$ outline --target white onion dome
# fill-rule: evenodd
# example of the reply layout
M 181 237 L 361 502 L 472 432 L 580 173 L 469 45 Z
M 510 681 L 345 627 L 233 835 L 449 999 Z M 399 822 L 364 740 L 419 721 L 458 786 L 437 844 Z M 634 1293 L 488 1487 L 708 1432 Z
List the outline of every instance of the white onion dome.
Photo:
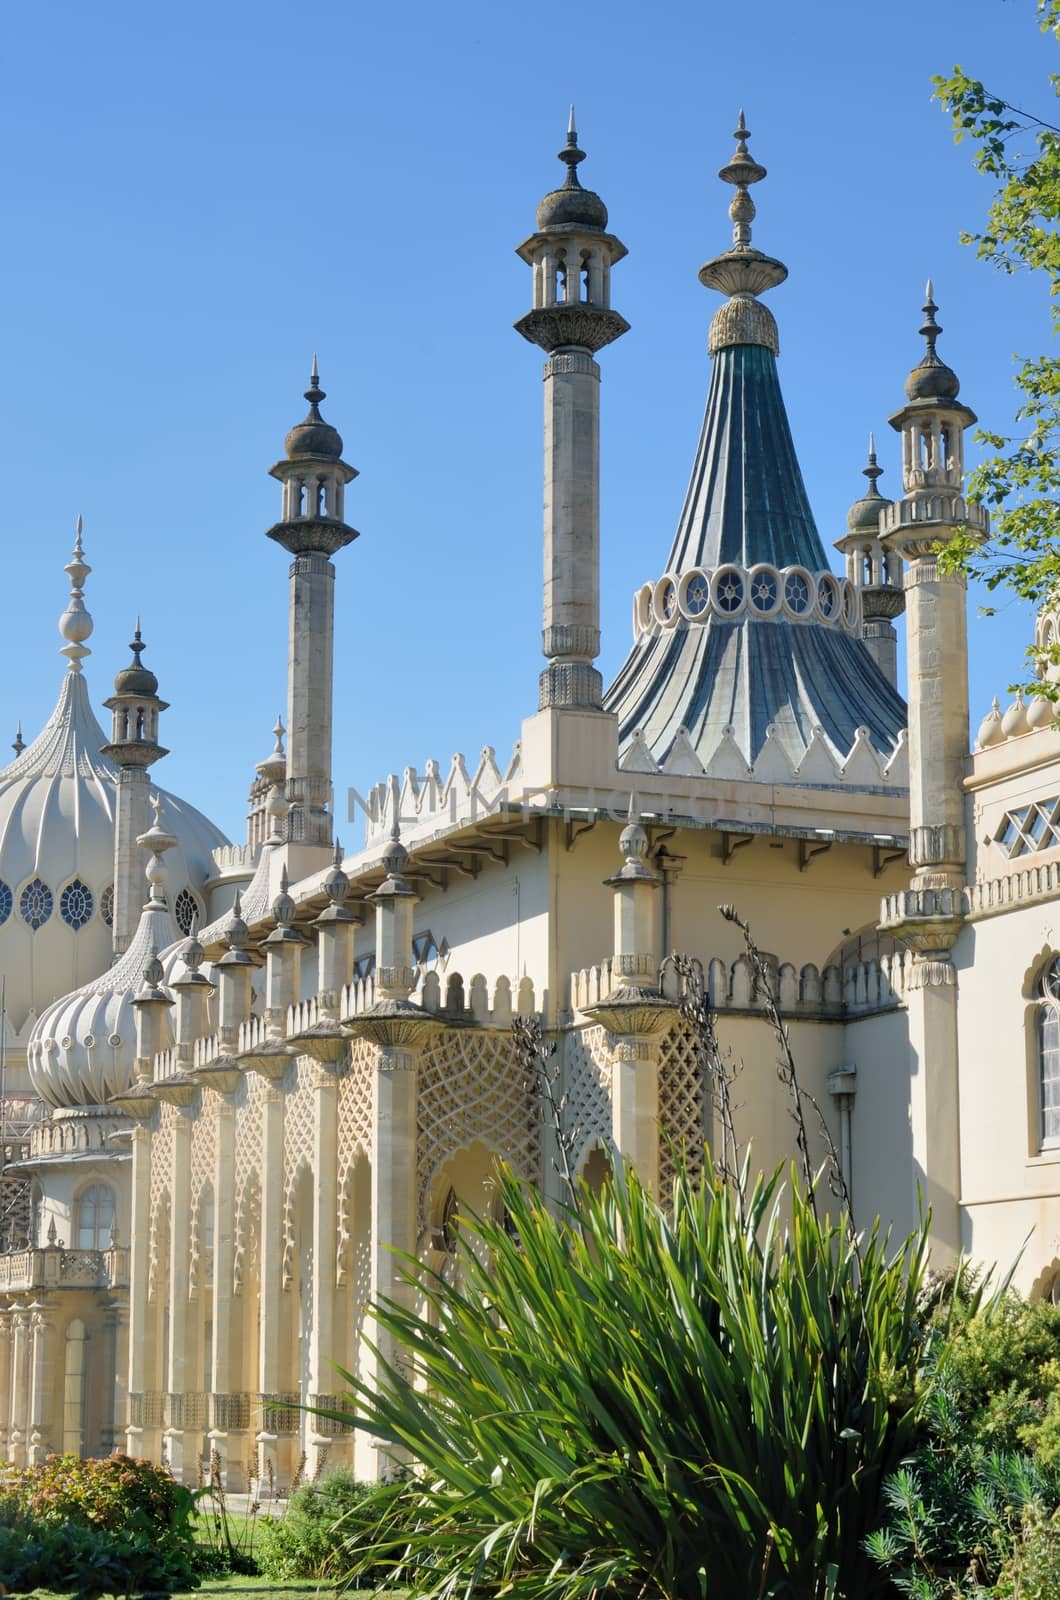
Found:
M 981 723 L 977 734 L 977 744 L 979 749 L 986 749 L 1003 742 L 1006 738 L 1003 726 L 1003 721 L 997 697 L 995 695 L 991 709 Z
M 52 1108 L 102 1106 L 130 1087 L 135 1075 L 136 1048 L 135 999 L 146 982 L 167 985 L 183 962 L 184 946 L 166 899 L 167 870 L 162 861 L 162 853 L 174 848 L 173 836 L 163 833 L 157 822 L 147 835 L 152 852 L 147 871 L 151 891 L 128 949 L 110 970 L 47 1007 L 33 1026 L 27 1052 L 30 1081 L 35 1092 Z M 168 1048 L 172 1042 L 168 1010 L 163 1018 L 161 1048 Z
M 0 773 L 0 970 L 6 974 L 6 1010 L 17 1033 L 53 999 L 104 972 L 111 960 L 117 766 L 100 752 L 107 740 L 91 706 L 82 664 L 94 623 L 84 604 L 82 585 L 90 569 L 82 554 L 80 519 L 74 553 L 66 567 L 72 583 L 71 599 L 58 624 L 69 663 L 54 711 L 39 734 Z M 224 834 L 194 807 L 162 790 L 169 827 L 177 840 L 169 862 L 172 903 L 179 928 L 186 932 L 194 913 L 202 914 L 204 884 L 216 872 L 212 851 L 228 842 Z
M 1033 731 L 1052 726 L 1056 719 L 1057 709 L 1053 701 L 1044 695 L 1034 695 L 1027 709 L 1027 724 L 1029 729 Z
M 1022 691 L 1019 691 L 1015 700 L 1002 716 L 1002 729 L 1006 739 L 1020 737 L 1028 731 L 1026 707 L 1023 698 Z

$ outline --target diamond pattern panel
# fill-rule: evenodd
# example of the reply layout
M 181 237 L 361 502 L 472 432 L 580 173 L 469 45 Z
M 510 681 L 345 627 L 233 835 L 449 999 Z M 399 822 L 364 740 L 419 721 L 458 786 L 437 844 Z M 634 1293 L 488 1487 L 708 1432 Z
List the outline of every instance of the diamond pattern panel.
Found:
M 431 1180 L 441 1165 L 460 1149 L 477 1139 L 499 1155 L 530 1182 L 540 1183 L 541 1139 L 536 1094 L 525 1084 L 523 1069 L 516 1056 L 511 1035 L 505 1032 L 454 1030 L 445 1034 L 437 1045 L 425 1053 L 420 1070 L 418 1104 L 417 1177 L 421 1227 L 426 1221 Z
M 660 1138 L 659 1165 L 660 1195 L 665 1198 L 673 1182 L 676 1158 L 683 1157 L 689 1175 L 696 1178 L 703 1170 L 704 1146 L 710 1131 L 710 1102 L 698 1040 L 685 1022 L 681 1021 L 663 1038 L 660 1048 L 659 1078 Z
M 575 1171 L 580 1171 L 589 1152 L 597 1143 L 609 1144 L 612 1128 L 611 1105 L 611 1058 L 606 1030 L 597 1025 L 574 1030 L 566 1035 L 563 1046 L 563 1085 L 565 1100 L 562 1130 L 571 1143 L 572 1163 Z

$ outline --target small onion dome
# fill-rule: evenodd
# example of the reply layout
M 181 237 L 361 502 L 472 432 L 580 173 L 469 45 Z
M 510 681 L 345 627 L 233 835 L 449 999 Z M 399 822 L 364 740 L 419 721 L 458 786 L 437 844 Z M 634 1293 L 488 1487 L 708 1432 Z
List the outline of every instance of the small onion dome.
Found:
M 1016 699 L 1011 706 L 1007 709 L 1002 718 L 1002 728 L 1005 738 L 1013 738 L 1021 736 L 1028 731 L 1027 718 L 1027 710 L 1023 700 L 1022 692 L 1018 692 Z
M 115 694 L 147 697 L 157 696 L 158 680 L 154 673 L 142 665 L 140 658 L 145 648 L 141 635 L 140 622 L 138 618 L 131 647 L 133 658 L 129 665 L 118 673 L 114 681 Z
M 925 321 L 919 331 L 926 341 L 926 351 L 921 363 L 910 372 L 905 384 L 905 391 L 909 400 L 930 399 L 957 399 L 961 383 L 954 371 L 937 357 L 935 346 L 938 335 L 943 331 L 934 318 L 938 308 L 933 299 L 932 282 L 928 281 L 924 308 Z
M 382 864 L 389 878 L 395 878 L 400 876 L 408 861 L 408 851 L 402 843 L 395 823 L 394 831 L 388 841 L 382 855 Z
M 1027 725 L 1032 731 L 1051 726 L 1056 721 L 1057 709 L 1052 700 L 1045 695 L 1034 695 L 1027 709 Z
M 997 697 L 993 701 L 991 709 L 983 720 L 978 730 L 977 743 L 979 749 L 987 749 L 1004 741 L 1005 737 L 1002 718 Z
M 305 397 L 310 403 L 310 410 L 306 419 L 290 430 L 286 437 L 285 448 L 288 459 L 297 459 L 305 456 L 341 459 L 344 441 L 338 431 L 321 417 L 318 405 L 327 395 L 320 387 L 316 356 L 314 355 L 309 388 L 305 392 Z
M 863 475 L 870 481 L 867 493 L 851 505 L 847 513 L 847 526 L 851 533 L 862 533 L 877 536 L 880 513 L 893 502 L 879 493 L 876 481 L 884 472 L 877 464 L 874 436 L 869 434 L 868 464 L 862 469 Z
M 336 841 L 332 864 L 323 880 L 322 887 L 333 905 L 343 906 L 349 887 L 349 879 L 342 869 L 342 858 L 341 845 Z
M 547 194 L 537 207 L 536 218 L 538 231 L 565 225 L 575 225 L 602 231 L 607 229 L 608 215 L 606 206 L 598 194 L 582 187 L 578 178 L 576 168 L 585 157 L 585 152 L 578 147 L 572 105 L 566 143 L 557 158 L 567 166 L 567 177 L 563 186 Z

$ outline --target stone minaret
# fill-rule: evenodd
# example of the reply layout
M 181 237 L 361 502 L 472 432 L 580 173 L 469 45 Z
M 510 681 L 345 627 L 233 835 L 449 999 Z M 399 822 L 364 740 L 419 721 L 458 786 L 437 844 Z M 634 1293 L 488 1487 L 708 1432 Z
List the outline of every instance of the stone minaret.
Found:
M 960 1164 L 956 969 L 950 953 L 962 925 L 966 863 L 964 768 L 969 746 L 967 665 L 966 582 L 962 574 L 943 571 L 938 553 L 962 527 L 985 539 L 988 532 L 988 513 L 963 498 L 963 433 L 977 418 L 958 398 L 959 379 L 936 355 L 936 308 L 928 282 L 924 321 L 925 355 L 906 381 L 907 402 L 890 420 L 903 444 L 903 497 L 883 512 L 878 526 L 884 551 L 905 561 L 906 626 L 909 699 L 910 825 L 909 861 L 914 873 L 910 889 L 884 900 L 880 929 L 901 938 L 915 954 L 906 983 L 909 1037 L 917 1069 L 910 1079 L 910 1110 L 915 1180 L 932 1212 L 932 1249 L 937 1261 L 960 1251 Z
M 902 583 L 902 557 L 897 551 L 885 552 L 881 544 L 879 528 L 880 515 L 892 506 L 892 502 L 880 494 L 876 482 L 884 470 L 878 466 L 874 438 L 870 433 L 868 462 L 863 472 L 869 484 L 867 493 L 852 504 L 847 514 L 848 533 L 834 545 L 846 558 L 847 576 L 860 592 L 862 622 L 860 635 L 881 671 L 893 686 L 897 686 L 897 635 L 892 621 L 906 608 Z
M 158 697 L 158 678 L 140 662 L 145 647 L 137 618 L 130 663 L 114 680 L 114 695 L 103 703 L 112 713 L 112 740 L 101 751 L 118 766 L 114 866 L 113 946 L 116 956 L 125 951 L 139 922 L 142 897 L 142 861 L 137 840 L 147 831 L 150 794 L 148 768 L 168 753 L 158 742 L 159 715 L 168 705 Z
M 576 171 L 585 154 L 578 147 L 572 106 L 567 141 L 558 158 L 567 165 L 566 184 L 546 196 L 537 208 L 537 230 L 516 251 L 533 270 L 533 308 L 515 324 L 518 332 L 547 353 L 544 375 L 544 588 L 542 649 L 548 663 L 540 679 L 540 708 L 600 709 L 603 683 L 594 662 L 599 653 L 599 369 L 593 355 L 627 331 L 629 325 L 610 305 L 610 267 L 627 254 L 625 246 L 607 230 L 608 211 L 598 195 L 581 187 Z
M 319 405 L 326 395 L 320 388 L 315 356 L 307 395 L 309 415 L 286 436 L 286 457 L 269 470 L 283 485 L 281 520 L 267 532 L 293 556 L 290 572 L 286 786 L 289 805 L 288 838 L 292 843 L 330 848 L 332 839 L 331 774 L 333 698 L 334 570 L 330 557 L 359 536 L 344 520 L 344 487 L 358 474 L 341 459 L 343 444 L 340 434 L 320 417 Z

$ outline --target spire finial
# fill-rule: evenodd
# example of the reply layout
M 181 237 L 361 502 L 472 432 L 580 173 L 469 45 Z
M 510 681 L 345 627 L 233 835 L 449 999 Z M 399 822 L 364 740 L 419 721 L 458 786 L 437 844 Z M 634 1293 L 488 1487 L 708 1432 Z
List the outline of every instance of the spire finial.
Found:
M 926 355 L 928 359 L 933 359 L 936 355 L 935 347 L 938 336 L 942 333 L 943 329 L 937 322 L 936 315 L 938 308 L 934 300 L 932 280 L 929 278 L 926 283 L 925 298 L 923 309 L 925 320 L 919 331 L 926 341 L 927 347 Z
M 579 148 L 575 123 L 574 106 L 572 102 L 570 109 L 565 147 L 558 154 L 559 158 L 567 167 L 567 175 L 564 188 L 581 188 L 576 168 L 585 158 L 585 152 Z
M 18 719 L 16 734 L 12 746 L 17 758 L 25 748 L 25 743 L 23 739 L 21 719 Z
M 69 659 L 69 670 L 75 673 L 80 672 L 82 660 L 91 653 L 84 643 L 92 635 L 94 623 L 84 604 L 83 591 L 84 582 L 92 569 L 85 560 L 82 542 L 83 521 L 80 513 L 76 519 L 75 543 L 71 557 L 64 569 L 70 580 L 71 590 L 69 602 L 58 624 L 60 634 L 67 642 L 59 651 Z
M 306 420 L 320 420 L 319 407 L 320 402 L 327 396 L 320 386 L 317 356 L 314 351 L 312 362 L 309 388 L 305 391 L 304 396 L 310 403 L 310 416 Z
M 756 209 L 747 187 L 765 178 L 768 171 L 748 154 L 747 142 L 751 135 L 746 123 L 742 107 L 738 119 L 738 125 L 733 135 L 738 145 L 731 160 L 719 169 L 719 178 L 735 186 L 737 191 L 729 207 L 729 214 L 733 224 L 733 246 L 739 250 L 749 250 L 751 246 L 751 225 L 756 214 Z
M 275 741 L 273 756 L 286 760 L 283 742 L 286 731 L 282 718 L 282 714 L 278 714 L 276 722 L 272 730 Z
M 869 438 L 867 465 L 862 470 L 863 474 L 869 481 L 868 496 L 882 499 L 877 488 L 877 479 L 883 475 L 883 470 L 878 464 L 874 436 L 870 431 Z

